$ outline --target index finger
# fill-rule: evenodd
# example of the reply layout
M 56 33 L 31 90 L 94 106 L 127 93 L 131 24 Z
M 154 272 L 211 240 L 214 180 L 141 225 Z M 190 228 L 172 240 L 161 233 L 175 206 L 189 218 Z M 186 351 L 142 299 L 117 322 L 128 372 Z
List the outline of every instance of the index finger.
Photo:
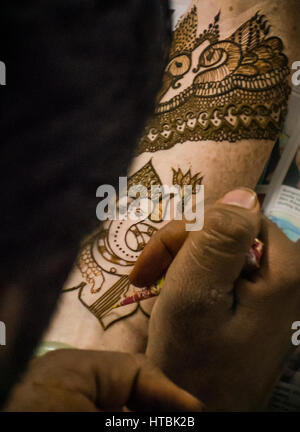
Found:
M 155 234 L 150 240 L 136 262 L 134 267 L 129 276 L 131 283 L 138 287 L 148 286 L 157 282 L 163 275 L 168 268 L 187 237 L 188 233 L 185 229 L 185 221 L 171 221 L 157 232 Z

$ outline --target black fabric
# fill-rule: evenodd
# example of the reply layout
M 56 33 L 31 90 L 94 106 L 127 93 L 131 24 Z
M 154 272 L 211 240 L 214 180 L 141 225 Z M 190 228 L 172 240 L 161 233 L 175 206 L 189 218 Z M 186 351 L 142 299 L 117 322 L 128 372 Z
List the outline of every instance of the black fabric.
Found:
M 81 238 L 96 225 L 96 188 L 102 183 L 117 184 L 118 176 L 124 175 L 138 139 L 148 117 L 154 109 L 155 95 L 159 87 L 170 37 L 167 0 L 30 0 L 26 1 L 2 0 L 0 22 L 2 47 L 0 60 L 5 62 L 7 71 L 7 85 L 0 88 L 0 169 L 1 181 L 0 198 L 1 202 L 0 223 L 1 269 L 0 292 L 5 283 L 17 283 L 23 297 L 22 311 L 14 320 L 17 324 L 16 336 L 0 354 L 1 404 L 7 396 L 7 391 L 18 377 L 47 324 L 55 306 L 62 282 L 67 274 Z M 65 260 L 65 265 L 56 265 Z

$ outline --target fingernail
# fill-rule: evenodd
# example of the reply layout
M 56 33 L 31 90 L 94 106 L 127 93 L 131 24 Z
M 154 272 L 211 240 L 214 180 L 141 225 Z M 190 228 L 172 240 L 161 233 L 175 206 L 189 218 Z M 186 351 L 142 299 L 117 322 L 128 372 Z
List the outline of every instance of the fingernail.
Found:
M 255 192 L 250 189 L 238 189 L 231 191 L 224 195 L 224 197 L 219 201 L 224 204 L 233 205 L 247 209 L 251 210 L 252 209 L 256 206 L 257 200 L 257 196 Z

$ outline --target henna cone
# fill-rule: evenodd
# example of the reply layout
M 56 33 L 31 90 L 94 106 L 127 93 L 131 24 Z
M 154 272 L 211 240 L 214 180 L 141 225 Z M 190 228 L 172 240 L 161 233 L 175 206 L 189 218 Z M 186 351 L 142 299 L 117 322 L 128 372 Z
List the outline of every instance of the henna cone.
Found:
M 150 287 L 140 288 L 136 288 L 136 290 L 132 295 L 132 290 L 130 295 L 117 302 L 112 309 L 138 302 L 157 296 L 160 292 L 164 281 L 164 276 L 157 282 L 157 284 Z M 250 250 L 246 255 L 246 261 L 244 269 L 245 272 L 250 273 L 260 268 L 260 263 L 263 251 L 263 244 L 259 239 L 255 239 L 253 244 Z

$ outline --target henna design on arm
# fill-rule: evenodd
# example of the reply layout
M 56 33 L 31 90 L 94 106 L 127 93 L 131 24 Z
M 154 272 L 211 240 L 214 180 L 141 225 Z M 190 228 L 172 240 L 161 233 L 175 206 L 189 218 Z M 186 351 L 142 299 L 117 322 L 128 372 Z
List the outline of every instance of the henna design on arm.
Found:
M 76 261 L 76 265 L 81 274 L 82 282 L 77 286 L 63 288 L 65 293 L 78 288 L 78 299 L 99 321 L 104 330 L 117 321 L 134 313 L 141 306 L 136 303 L 122 307 L 117 311 L 113 308 L 115 304 L 131 294 L 136 289 L 129 282 L 128 275 L 138 257 L 153 234 L 167 222 L 162 220 L 163 206 L 163 196 L 154 208 L 152 213 L 137 222 L 130 219 L 109 221 L 104 222 L 100 229 L 89 237 L 84 243 Z M 150 197 L 151 187 L 163 185 L 150 159 L 144 166 L 128 179 L 128 188 L 134 185 L 142 185 L 146 187 Z M 198 173 L 192 176 L 190 168 L 185 174 L 180 168 L 178 170 L 172 169 L 171 174 L 172 183 L 179 186 L 192 185 L 193 193 L 196 186 L 201 184 L 203 177 Z
M 175 29 L 169 61 L 164 74 L 162 87 L 159 93 L 155 115 L 147 126 L 144 135 L 140 141 L 137 153 L 150 152 L 171 148 L 176 144 L 188 141 L 208 140 L 233 142 L 244 139 L 258 139 L 275 140 L 282 127 L 287 110 L 287 101 L 290 91 L 287 78 L 289 74 L 288 60 L 283 52 L 283 45 L 281 39 L 275 36 L 269 36 L 271 27 L 265 16 L 258 12 L 249 20 L 242 25 L 227 39 L 220 40 L 219 27 L 220 13 L 203 33 L 197 35 L 197 10 L 195 6 Z
M 280 129 L 286 113 L 289 88 L 287 79 L 289 72 L 287 57 L 283 53 L 283 45 L 278 37 L 270 36 L 270 27 L 264 15 L 257 13 L 228 37 L 223 40 L 220 36 L 219 25 L 221 14 L 217 14 L 212 24 L 199 35 L 198 26 L 197 10 L 195 6 L 176 28 L 169 58 L 158 97 L 156 111 L 140 141 L 137 153 L 150 152 L 167 149 L 187 141 L 200 141 L 207 140 L 232 142 L 244 139 L 275 139 Z M 152 214 L 140 221 L 108 221 L 84 243 L 77 259 L 76 266 L 80 274 L 79 284 L 67 285 L 64 291 L 77 290 L 79 301 L 98 319 L 104 330 L 117 321 L 132 314 L 144 306 L 134 303 L 115 310 L 112 307 L 131 293 L 132 288 L 128 276 L 137 258 L 150 238 L 163 224 L 161 217 L 161 200 Z M 142 184 L 150 192 L 152 186 L 160 186 L 162 182 L 151 160 L 128 179 L 128 189 L 133 185 Z M 170 172 L 170 183 L 182 185 L 188 184 L 193 185 L 202 184 L 203 178 L 200 173 L 193 175 L 190 170 L 182 172 L 180 168 Z

